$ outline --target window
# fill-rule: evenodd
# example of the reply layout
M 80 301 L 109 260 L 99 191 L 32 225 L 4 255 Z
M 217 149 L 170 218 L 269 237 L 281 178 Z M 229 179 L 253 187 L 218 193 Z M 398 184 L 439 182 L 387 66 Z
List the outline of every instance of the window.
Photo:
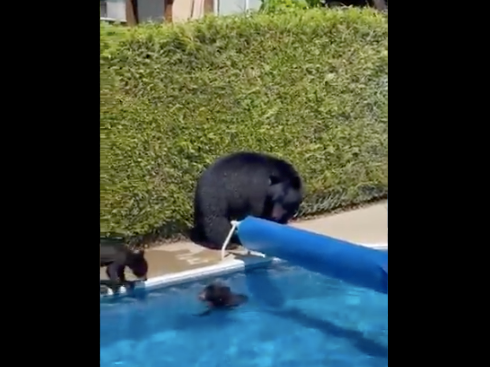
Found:
M 100 0 L 100 17 L 103 18 L 107 18 L 107 2 L 104 0 Z
M 126 21 L 126 0 L 100 0 L 100 17 L 107 20 L 120 21 Z

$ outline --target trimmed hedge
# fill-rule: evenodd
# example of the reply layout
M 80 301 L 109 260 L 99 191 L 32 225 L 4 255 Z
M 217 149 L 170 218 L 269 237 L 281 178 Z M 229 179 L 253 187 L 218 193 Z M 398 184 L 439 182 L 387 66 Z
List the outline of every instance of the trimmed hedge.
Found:
M 267 152 L 287 159 L 295 165 L 305 180 L 308 195 L 302 208 L 302 215 L 315 214 L 385 196 L 387 192 L 387 17 L 369 9 L 314 9 L 276 14 L 252 14 L 240 16 L 208 17 L 198 21 L 175 25 L 146 25 L 130 29 L 101 23 L 101 232 L 118 232 L 127 235 L 154 233 L 158 229 L 165 238 L 182 232 L 191 224 L 193 193 L 197 176 L 218 156 L 240 150 Z

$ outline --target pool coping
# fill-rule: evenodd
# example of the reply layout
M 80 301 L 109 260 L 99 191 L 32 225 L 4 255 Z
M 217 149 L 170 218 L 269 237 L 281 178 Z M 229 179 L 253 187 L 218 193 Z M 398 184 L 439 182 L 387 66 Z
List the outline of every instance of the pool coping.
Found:
M 162 287 L 167 287 L 198 280 L 214 276 L 227 275 L 247 269 L 266 266 L 272 263 L 281 262 L 281 259 L 271 257 L 267 257 L 263 254 L 256 252 L 250 252 L 250 255 L 245 256 L 241 259 L 234 258 L 232 259 L 226 259 L 219 263 L 212 265 L 190 270 L 168 274 L 150 278 L 146 282 L 137 283 L 137 289 L 142 289 L 149 290 Z M 127 290 L 122 286 L 118 294 L 100 294 L 101 301 L 127 295 Z M 378 249 L 388 249 L 388 243 L 377 243 L 371 244 L 357 243 L 357 245 Z

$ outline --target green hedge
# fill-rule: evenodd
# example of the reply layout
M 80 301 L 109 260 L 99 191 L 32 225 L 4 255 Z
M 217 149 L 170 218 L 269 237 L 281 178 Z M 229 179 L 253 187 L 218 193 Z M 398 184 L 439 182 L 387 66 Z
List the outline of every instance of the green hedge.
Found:
M 218 156 L 240 150 L 267 152 L 291 161 L 304 177 L 308 193 L 301 215 L 315 214 L 385 196 L 387 192 L 387 16 L 368 9 L 313 10 L 275 14 L 254 14 L 243 16 L 213 17 L 178 25 L 151 25 L 129 28 L 101 24 L 101 232 L 121 232 L 127 235 L 143 234 L 157 231 L 167 237 L 183 231 L 191 224 L 193 191 L 197 177 Z

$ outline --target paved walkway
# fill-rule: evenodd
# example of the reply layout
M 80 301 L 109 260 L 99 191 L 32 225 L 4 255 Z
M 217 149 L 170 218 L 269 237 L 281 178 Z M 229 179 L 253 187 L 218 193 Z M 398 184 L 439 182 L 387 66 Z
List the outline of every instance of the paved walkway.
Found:
M 292 223 L 291 225 L 295 227 L 357 243 L 387 243 L 388 226 L 387 209 L 387 202 L 385 201 L 364 208 L 324 217 Z M 177 242 L 160 246 L 147 250 L 146 256 L 149 263 L 149 277 L 179 272 L 216 264 L 220 262 L 220 251 L 207 249 L 190 242 Z M 101 279 L 105 277 L 105 270 L 101 268 Z M 233 252 L 240 254 L 244 250 L 238 250 Z M 128 274 L 128 280 L 132 275 Z

